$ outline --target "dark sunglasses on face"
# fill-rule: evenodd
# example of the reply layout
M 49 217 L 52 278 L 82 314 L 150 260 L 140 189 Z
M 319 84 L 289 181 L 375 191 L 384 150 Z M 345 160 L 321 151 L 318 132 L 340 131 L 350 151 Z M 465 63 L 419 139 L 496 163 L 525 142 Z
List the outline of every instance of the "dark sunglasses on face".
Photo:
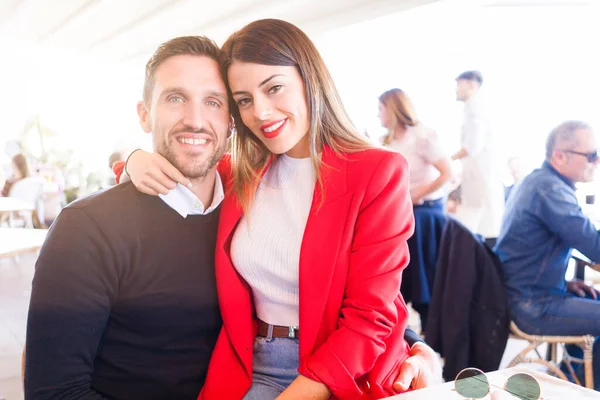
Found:
M 562 151 L 573 154 L 580 155 L 586 157 L 589 163 L 593 163 L 597 161 L 599 157 L 598 152 L 598 151 L 591 152 L 587 153 L 564 149 L 560 151 Z

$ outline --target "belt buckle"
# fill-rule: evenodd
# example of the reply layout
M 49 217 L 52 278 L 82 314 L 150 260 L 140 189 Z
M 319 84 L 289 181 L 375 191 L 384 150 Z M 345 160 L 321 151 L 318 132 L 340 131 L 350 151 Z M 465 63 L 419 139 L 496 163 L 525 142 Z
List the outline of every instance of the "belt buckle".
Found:
M 296 338 L 296 334 L 295 332 L 298 327 L 293 326 L 289 326 L 288 329 L 288 338 L 292 339 Z

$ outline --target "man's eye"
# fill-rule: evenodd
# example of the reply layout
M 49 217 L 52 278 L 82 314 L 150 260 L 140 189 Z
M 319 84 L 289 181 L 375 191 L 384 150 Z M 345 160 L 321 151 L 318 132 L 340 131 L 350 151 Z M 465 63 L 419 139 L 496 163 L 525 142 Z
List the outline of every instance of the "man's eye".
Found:
M 207 105 L 211 107 L 218 107 L 221 105 L 215 101 L 210 100 L 206 102 Z
M 174 103 L 179 103 L 183 102 L 183 98 L 179 96 L 173 96 L 169 98 L 168 101 Z

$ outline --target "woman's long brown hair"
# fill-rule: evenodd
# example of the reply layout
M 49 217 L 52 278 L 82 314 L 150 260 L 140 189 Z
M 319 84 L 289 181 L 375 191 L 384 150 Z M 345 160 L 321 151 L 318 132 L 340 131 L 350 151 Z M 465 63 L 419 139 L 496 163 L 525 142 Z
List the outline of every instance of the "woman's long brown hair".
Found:
M 264 19 L 253 22 L 231 35 L 222 47 L 220 60 L 226 85 L 230 91 L 227 74 L 232 63 L 236 61 L 275 66 L 296 66 L 303 81 L 308 106 L 310 154 L 319 185 L 323 188 L 320 170 L 322 162 L 319 155 L 325 144 L 337 153 L 346 153 L 364 150 L 374 146 L 368 139 L 360 134 L 350 120 L 327 68 L 315 46 L 305 33 L 293 24 L 278 19 Z M 269 162 L 274 156 L 262 142 L 243 124 L 237 105 L 231 100 L 230 108 L 235 120 L 237 132 L 232 138 L 233 189 L 243 210 L 247 212 L 254 197 L 261 176 Z
M 385 92 L 379 97 L 379 101 L 381 102 L 388 112 L 391 112 L 393 119 L 392 124 L 383 140 L 383 145 L 390 145 L 394 138 L 396 126 L 401 126 L 405 127 L 412 126 L 416 126 L 418 123 L 417 118 L 412 103 L 406 93 L 400 89 L 394 88 Z

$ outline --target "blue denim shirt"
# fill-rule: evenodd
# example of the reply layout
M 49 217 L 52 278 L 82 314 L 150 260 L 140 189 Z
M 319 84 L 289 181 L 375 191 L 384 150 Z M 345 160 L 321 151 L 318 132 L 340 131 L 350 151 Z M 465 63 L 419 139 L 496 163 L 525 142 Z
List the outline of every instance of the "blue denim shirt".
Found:
M 541 168 L 534 171 L 515 188 L 508 201 L 500 235 L 494 249 L 503 263 L 509 304 L 529 298 L 537 298 L 566 293 L 565 274 L 572 249 L 575 248 L 595 262 L 600 262 L 600 233 L 583 213 L 576 199 L 574 183 L 560 174 L 546 161 Z

